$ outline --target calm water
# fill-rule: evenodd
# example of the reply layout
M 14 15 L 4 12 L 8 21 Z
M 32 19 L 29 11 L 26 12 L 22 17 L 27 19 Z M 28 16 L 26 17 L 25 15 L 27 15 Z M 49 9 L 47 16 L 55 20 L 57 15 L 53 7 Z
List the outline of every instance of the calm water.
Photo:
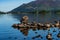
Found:
M 39 35 L 40 35 L 44 38 L 35 38 L 34 40 L 48 40 L 46 38 L 47 33 L 48 35 L 48 30 L 39 30 L 35 29 L 37 30 L 31 30 L 33 29 L 26 30 L 26 34 L 27 32 L 26 36 L 23 32 L 23 30 L 22 32 L 19 28 L 19 30 L 12 27 L 12 26 L 15 22 L 16 24 L 19 23 L 20 23 L 21 16 L 22 17 L 25 15 L 29 16 L 29 22 L 30 22 L 34 21 L 43 23 L 48 22 L 52 22 L 53 24 L 55 20 L 60 20 L 60 14 L 54 14 L 48 13 L 50 14 L 37 14 L 39 15 L 35 14 L 0 14 L 0 40 L 33 40 L 32 38 L 33 37 Z M 58 32 L 59 34 L 60 29 L 56 28 L 50 28 L 50 31 L 49 31 L 52 35 L 53 40 L 60 40 L 60 38 L 57 37 Z M 56 32 L 53 32 L 53 30 L 56 30 Z M 35 33 L 36 31 L 37 33 L 38 34 Z

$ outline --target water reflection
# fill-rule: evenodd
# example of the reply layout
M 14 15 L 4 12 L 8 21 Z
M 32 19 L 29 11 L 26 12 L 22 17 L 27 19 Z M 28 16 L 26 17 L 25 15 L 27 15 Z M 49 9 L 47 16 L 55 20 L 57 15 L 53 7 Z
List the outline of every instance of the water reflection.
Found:
M 35 39 L 37 40 L 36 38 L 40 39 L 40 40 L 59 40 L 60 38 L 58 35 L 60 35 L 60 32 L 59 31 L 60 31 L 60 29 L 59 28 L 45 28 L 45 27 L 41 28 L 38 27 L 37 29 L 36 27 L 31 27 L 31 28 L 26 27 L 26 28 L 23 28 L 23 27 L 22 28 L 18 28 L 16 27 L 16 29 L 20 30 L 20 32 L 25 36 L 28 36 L 29 35 L 29 31 L 31 32 L 30 30 L 32 30 L 35 33 L 35 36 L 32 37 L 32 36 L 30 35 L 31 39 L 34 39 L 35 40 Z M 57 15 L 57 14 L 51 14 L 51 13 L 47 13 L 47 14 L 38 14 L 38 16 L 36 16 L 36 14 L 18 14 L 18 16 L 17 15 L 13 15 L 14 18 L 18 18 L 19 21 L 23 16 L 28 16 L 29 17 L 29 22 L 36 21 L 36 22 L 40 22 L 41 23 L 51 22 L 54 23 L 54 21 L 60 20 L 60 16 Z M 30 34 L 33 34 L 33 33 L 30 33 Z M 14 26 L 13 28 L 15 28 Z M 26 38 L 23 38 L 26 39 Z M 21 17 L 19 18 L 19 17 Z M 35 31 L 37 31 L 35 32 Z M 20 16 L 19 15 L 20 15 Z M 37 19 L 37 20 L 36 19 Z M 43 35 L 42 35 L 43 34 Z M 55 36 L 54 35 L 55 35 Z
M 58 28 L 54 28 L 56 27 L 52 28 L 45 29 L 44 27 L 44 29 L 40 28 L 16 28 L 18 27 L 14 28 L 14 26 L 12 29 L 11 25 L 15 23 L 17 23 L 15 24 L 19 23 L 19 21 L 22 17 L 26 15 L 27 16 L 28 16 L 30 21 L 28 22 L 37 21 L 35 20 L 37 18 L 38 20 L 39 22 L 43 23 L 47 21 L 54 22 L 52 21 L 56 19 L 59 20 L 60 20 L 60 15 L 56 14 L 53 14 L 53 17 L 51 14 L 50 16 L 48 12 L 47 14 L 38 14 L 38 18 L 36 16 L 36 14 L 0 14 L 0 40 L 47 40 L 46 37 L 49 33 L 52 34 L 52 39 L 55 40 L 60 40 L 60 36 L 57 35 L 60 35 L 60 29 Z M 55 19 L 54 18 L 55 16 Z M 17 30 L 16 31 L 16 29 L 17 29 Z
M 60 36 L 60 29 L 58 28 L 50 28 L 44 29 L 46 30 L 39 28 L 41 29 L 34 27 L 30 28 L 26 27 L 22 27 L 20 28 L 16 27 L 16 29 L 20 30 L 20 31 L 24 36 L 28 36 L 29 35 L 29 31 L 32 30 L 35 34 L 36 35 L 32 37 L 32 39 L 41 38 L 39 39 L 44 39 L 45 38 L 49 40 L 56 39 L 58 39 L 59 40 Z M 15 28 L 14 26 L 13 28 Z M 31 34 L 33 34 L 32 32 Z M 51 29 L 52 29 L 52 30 L 51 31 Z M 42 31 L 41 32 L 41 30 L 42 30 Z M 35 33 L 35 31 L 36 31 L 36 32 Z M 42 33 L 42 34 L 41 35 L 41 33 Z M 54 36 L 55 35 L 57 36 Z
M 31 14 L 28 13 L 26 14 L 12 14 L 11 16 L 19 20 L 24 16 L 28 16 L 29 18 L 29 22 L 30 22 L 34 21 L 43 23 L 50 22 L 55 23 L 52 21 L 55 21 L 60 20 L 60 16 L 59 15 L 54 13 L 50 13 L 42 14 L 43 13 L 38 14 L 38 17 L 36 14 L 30 13 Z

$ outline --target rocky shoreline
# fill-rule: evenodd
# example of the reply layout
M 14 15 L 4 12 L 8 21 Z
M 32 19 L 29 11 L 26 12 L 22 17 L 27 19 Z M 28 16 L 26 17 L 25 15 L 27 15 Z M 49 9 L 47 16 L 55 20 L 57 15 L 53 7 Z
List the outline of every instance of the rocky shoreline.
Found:
M 29 20 L 28 16 L 23 16 L 21 20 L 20 21 L 21 23 L 11 25 L 14 27 L 23 28 L 27 28 L 25 27 L 30 28 L 34 28 L 45 29 L 53 27 L 56 27 L 60 29 L 60 21 L 55 21 L 54 20 L 55 24 L 49 23 L 41 24 L 43 23 L 36 23 L 35 21 L 31 23 L 28 23 L 28 18 Z
M 50 31 L 50 27 L 51 28 L 56 28 L 60 29 L 60 21 L 54 21 L 55 23 L 56 24 L 48 23 L 45 24 L 33 22 L 32 23 L 28 23 L 28 18 L 29 20 L 28 16 L 25 16 L 21 18 L 23 19 L 19 21 L 22 23 L 17 24 L 13 24 L 12 26 L 13 28 L 17 28 L 19 30 L 26 36 L 28 35 L 28 30 L 32 29 L 34 32 L 37 28 L 37 30 L 48 30 L 48 33 L 46 36 L 47 40 L 52 40 L 53 38 L 52 39 L 52 35 L 49 31 Z M 43 39 L 44 38 L 40 35 L 38 35 L 33 37 L 32 38 L 32 39 L 39 38 Z M 60 30 L 59 33 L 57 35 L 58 38 L 60 38 Z M 54 29 L 53 32 L 56 32 L 56 30 Z M 38 33 L 36 32 L 35 32 L 36 34 Z M 24 39 L 26 39 L 25 37 Z

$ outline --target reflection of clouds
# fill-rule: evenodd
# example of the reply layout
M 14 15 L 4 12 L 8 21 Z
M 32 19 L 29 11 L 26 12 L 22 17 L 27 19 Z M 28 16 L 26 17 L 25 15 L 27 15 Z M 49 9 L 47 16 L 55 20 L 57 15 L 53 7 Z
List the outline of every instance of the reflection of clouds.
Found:
M 13 18 L 10 14 L 2 14 L 0 18 L 0 22 L 2 22 L 0 23 L 1 25 L 5 25 L 5 24 L 7 25 L 8 23 L 11 23 L 11 22 L 18 23 L 19 21 L 16 18 Z M 15 21 L 15 22 L 14 22 Z
M 18 20 L 13 18 L 7 14 L 4 15 L 2 15 L 1 20 L 5 21 L 6 19 L 8 21 L 13 19 L 16 20 Z

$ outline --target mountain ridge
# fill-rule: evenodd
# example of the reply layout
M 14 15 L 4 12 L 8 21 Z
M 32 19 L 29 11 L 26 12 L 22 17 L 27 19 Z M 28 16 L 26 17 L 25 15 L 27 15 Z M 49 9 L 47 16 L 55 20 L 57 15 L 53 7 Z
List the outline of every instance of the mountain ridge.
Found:
M 60 1 L 58 0 L 36 0 L 31 2 L 30 2 L 26 4 L 22 4 L 22 5 L 10 11 L 11 12 L 33 12 L 37 10 L 38 8 L 39 11 L 44 10 L 60 10 Z

